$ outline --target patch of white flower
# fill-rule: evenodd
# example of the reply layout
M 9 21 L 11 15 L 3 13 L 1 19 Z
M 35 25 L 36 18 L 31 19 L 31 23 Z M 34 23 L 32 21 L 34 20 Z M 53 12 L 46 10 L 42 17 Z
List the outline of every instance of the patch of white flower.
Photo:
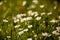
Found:
M 40 20 L 42 18 L 40 17 L 36 17 L 36 20 Z
M 18 30 L 23 30 L 23 28 L 19 28 Z
M 11 38 L 11 36 L 7 36 L 7 38 Z
M 19 22 L 19 19 L 14 19 L 14 23 Z
M 41 36 L 48 36 L 48 33 L 46 32 L 41 34 L 43 35 Z
M 25 31 L 22 31 L 18 32 L 18 35 L 22 35 L 24 32 Z
M 60 31 L 60 27 L 56 27 L 57 31 L 59 32 Z
M 26 5 L 26 1 L 23 1 L 22 6 L 25 6 Z
M 2 3 L 4 2 L 0 2 L 0 5 L 4 4 Z
M 44 8 L 44 5 L 40 5 L 40 8 Z
M 52 13 L 53 12 L 49 12 L 48 14 L 47 12 L 47 15 L 51 15 Z
M 17 25 L 13 27 L 18 28 L 21 27 L 19 26 L 21 25 Z
M 60 16 L 57 17 L 60 19 Z
M 59 21 L 60 20 L 58 20 L 53 19 L 49 21 L 52 23 L 55 23 Z
M 31 5 L 30 8 L 35 8 L 36 6 L 35 5 Z
M 1 32 L 3 30 L 1 29 L 0 29 Z
M 29 21 L 27 20 L 32 20 L 32 17 L 27 17 L 26 20 Z
M 32 40 L 32 38 L 28 38 L 27 40 Z
M 33 26 L 32 25 L 28 25 L 28 28 L 32 28 Z
M 29 30 L 27 29 L 22 30 L 25 32 L 26 32 Z
M 46 14 L 45 12 L 42 12 L 41 15 L 42 16 Z
M 38 0 L 33 0 L 32 2 L 36 4 L 38 3 Z
M 60 34 L 56 31 L 58 30 L 56 30 L 52 32 L 52 34 L 57 35 L 58 35 Z
M 3 22 L 8 22 L 8 20 L 7 19 L 3 19 Z

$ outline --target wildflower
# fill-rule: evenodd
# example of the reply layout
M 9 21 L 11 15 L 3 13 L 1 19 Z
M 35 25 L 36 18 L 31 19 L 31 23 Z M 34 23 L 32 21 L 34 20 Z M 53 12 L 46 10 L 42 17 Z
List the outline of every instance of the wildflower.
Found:
M 11 36 L 7 36 L 7 38 L 11 38 Z
M 29 30 L 27 29 L 22 30 L 25 32 L 26 32 Z
M 0 31 L 2 30 L 1 28 Z
M 32 40 L 32 38 L 28 38 L 27 40 Z
M 58 8 L 56 7 L 58 6 L 54 6 L 54 9 Z
M 36 17 L 36 20 L 40 20 L 42 18 L 40 17 Z
M 22 5 L 23 7 L 26 3 L 26 1 L 23 1 Z
M 26 16 L 26 14 L 19 14 L 22 16 Z
M 19 19 L 15 19 L 14 22 L 14 23 L 19 22 Z
M 47 12 L 47 15 L 51 15 L 52 13 L 53 12 L 49 12 L 48 14 Z
M 60 16 L 57 17 L 60 19 Z
M 19 14 L 17 14 L 16 17 L 19 18 L 22 16 Z
M 23 31 L 18 32 L 19 35 L 21 35 L 25 32 Z
M 36 33 L 34 36 L 35 37 L 37 37 Z
M 46 33 L 42 33 L 42 36 L 48 36 L 48 33 L 44 32 Z
M 58 30 L 56 30 L 51 33 L 53 34 L 58 35 L 60 34 L 56 31 Z
M 45 12 L 42 12 L 41 15 L 42 16 L 46 14 Z
M 38 16 L 38 12 L 32 12 L 34 13 L 34 17 Z
M 50 20 L 50 22 L 55 23 L 59 21 L 57 20 L 54 19 Z
M 13 27 L 18 28 L 21 27 L 19 26 L 21 25 L 17 25 Z
M 60 31 L 60 27 L 56 27 L 57 31 Z
M 32 2 L 36 4 L 38 3 L 38 0 L 33 0 Z
M 40 8 L 44 8 L 44 5 L 40 5 Z
M 29 14 L 32 13 L 32 10 L 29 10 L 28 12 Z
M 18 30 L 23 30 L 23 28 L 19 28 Z
M 0 5 L 4 4 L 2 3 L 4 2 L 0 2 Z
M 31 5 L 30 9 L 31 8 L 35 8 L 35 5 Z
M 8 22 L 8 20 L 4 19 L 3 18 L 3 22 Z
M 28 28 L 34 27 L 32 25 L 28 25 Z
M 32 20 L 32 17 L 27 17 L 26 20 Z

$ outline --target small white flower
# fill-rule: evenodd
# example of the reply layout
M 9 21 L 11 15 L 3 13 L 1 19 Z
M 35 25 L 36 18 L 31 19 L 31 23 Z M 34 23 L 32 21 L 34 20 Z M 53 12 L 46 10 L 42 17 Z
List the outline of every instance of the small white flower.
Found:
M 38 16 L 38 12 L 32 12 L 34 13 L 34 17 Z
M 2 30 L 1 28 L 0 31 Z
M 22 16 L 26 16 L 26 14 L 19 14 Z
M 16 28 L 20 27 L 20 25 L 15 25 L 17 26 L 13 26 Z
M 19 28 L 18 30 L 23 30 L 23 28 Z
M 27 40 L 32 40 L 32 38 L 28 38 Z
M 60 27 L 56 27 L 57 31 L 59 32 L 60 31 Z
M 16 17 L 19 18 L 22 16 L 19 14 L 18 13 Z
M 36 4 L 38 3 L 38 0 L 33 0 L 32 2 Z
M 36 17 L 36 20 L 40 20 L 42 18 L 40 17 Z
M 50 22 L 55 23 L 59 21 L 59 20 L 52 19 Z
M 3 22 L 8 22 L 8 20 L 4 19 L 3 18 Z
M 54 6 L 54 9 L 58 8 L 56 7 L 58 6 Z
M 32 13 L 32 10 L 30 10 L 27 12 L 28 14 Z
M 27 18 L 23 18 L 24 21 L 27 21 Z
M 7 38 L 11 38 L 11 36 L 7 36 Z
M 31 5 L 30 8 L 35 8 L 35 5 Z
M 57 17 L 60 19 L 60 16 Z
M 51 15 L 52 13 L 53 12 L 49 12 L 48 14 L 47 12 L 47 15 Z
M 18 32 L 19 35 L 21 35 L 25 32 L 23 31 Z
M 19 22 L 19 19 L 15 19 L 14 22 L 14 23 Z
M 26 20 L 32 20 L 32 17 L 27 17 Z
M 45 12 L 42 12 L 41 15 L 42 16 L 46 14 Z
M 23 7 L 26 3 L 26 1 L 23 1 L 22 5 Z
M 44 5 L 40 5 L 40 8 L 44 8 Z
M 2 3 L 4 2 L 0 2 L 0 5 L 4 4 Z
M 32 28 L 33 26 L 32 25 L 28 25 L 28 28 Z
M 48 33 L 44 32 L 46 33 L 42 33 L 42 36 L 48 36 Z
M 29 30 L 27 29 L 22 30 L 25 32 L 26 32 Z
M 53 34 L 58 35 L 60 34 L 56 31 L 58 30 L 56 30 L 51 33 Z
M 37 37 L 36 33 L 34 36 L 35 37 Z

